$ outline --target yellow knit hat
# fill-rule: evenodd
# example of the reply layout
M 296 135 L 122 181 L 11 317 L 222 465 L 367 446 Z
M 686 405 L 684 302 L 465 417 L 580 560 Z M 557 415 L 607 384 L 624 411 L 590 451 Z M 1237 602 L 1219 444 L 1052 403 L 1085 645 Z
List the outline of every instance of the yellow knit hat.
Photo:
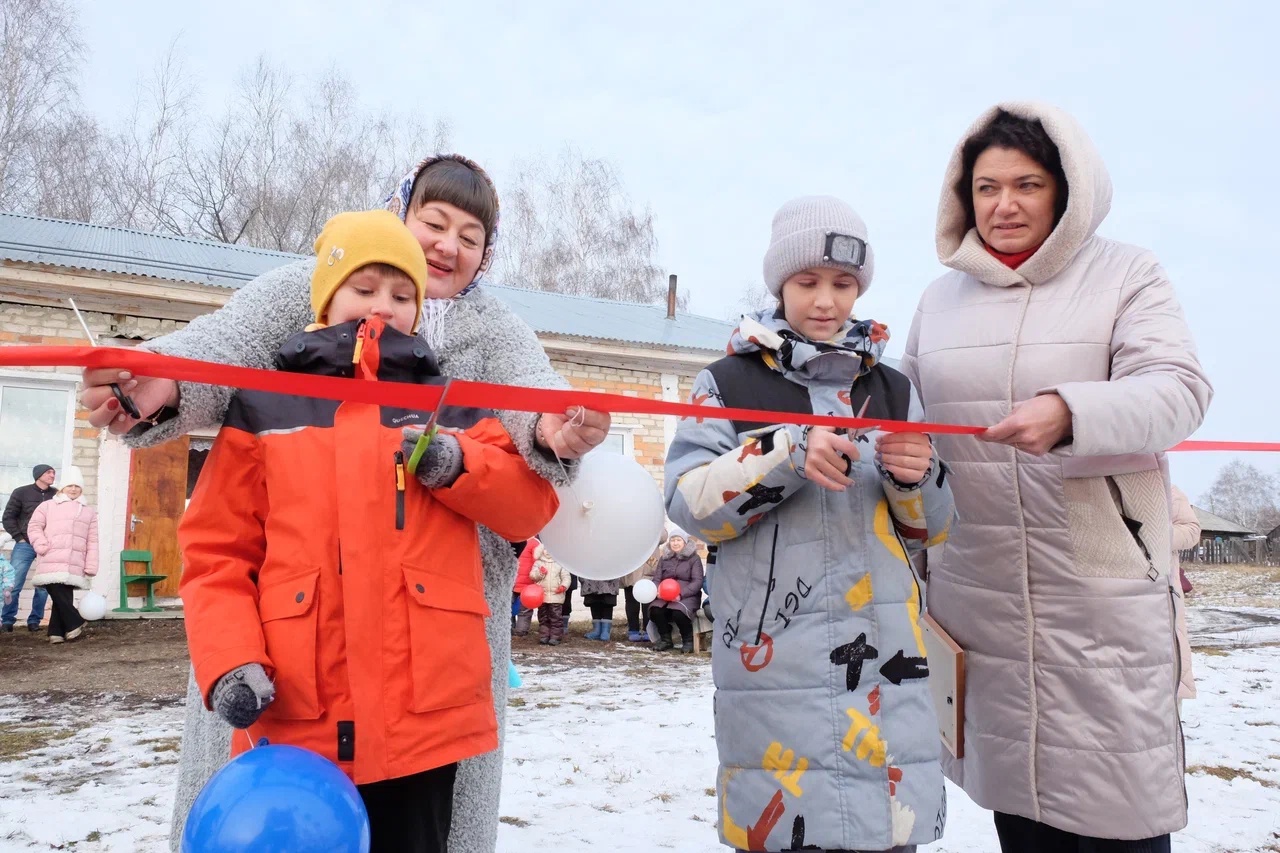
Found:
M 311 302 L 317 323 L 323 317 L 334 294 L 352 273 L 369 264 L 382 263 L 403 271 L 414 283 L 417 295 L 417 308 L 413 328 L 416 333 L 421 314 L 421 306 L 425 293 L 428 270 L 423 250 L 415 237 L 396 215 L 385 209 L 339 213 L 326 223 L 314 245 L 317 261 L 311 280 Z

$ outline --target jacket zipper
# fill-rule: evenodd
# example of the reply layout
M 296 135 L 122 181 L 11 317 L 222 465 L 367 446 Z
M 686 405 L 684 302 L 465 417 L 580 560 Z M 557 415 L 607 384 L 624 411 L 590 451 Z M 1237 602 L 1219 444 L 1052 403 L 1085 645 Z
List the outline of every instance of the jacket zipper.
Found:
M 366 333 L 367 321 L 361 320 L 357 327 L 356 338 L 353 352 L 352 365 L 359 365 L 362 356 Z
M 1185 751 L 1185 735 L 1181 718 L 1181 712 L 1180 701 L 1177 696 L 1181 689 L 1182 668 L 1181 649 L 1178 641 L 1175 593 L 1170 585 L 1169 596 L 1171 622 L 1174 634 L 1174 655 L 1176 664 L 1177 678 L 1175 684 L 1175 704 L 1182 765 L 1180 775 L 1184 797 L 1184 807 L 1189 809 L 1189 800 L 1187 792 L 1185 777 L 1186 760 Z
M 394 452 L 395 468 L 396 508 L 396 530 L 403 530 L 405 522 L 405 458 L 402 451 L 398 450 Z
M 779 527 L 776 522 L 774 528 L 768 579 L 766 589 L 765 598 L 761 610 L 761 615 L 755 642 L 755 646 L 760 644 L 763 631 L 763 627 L 768 611 L 770 598 L 775 585 L 776 552 L 778 539 Z

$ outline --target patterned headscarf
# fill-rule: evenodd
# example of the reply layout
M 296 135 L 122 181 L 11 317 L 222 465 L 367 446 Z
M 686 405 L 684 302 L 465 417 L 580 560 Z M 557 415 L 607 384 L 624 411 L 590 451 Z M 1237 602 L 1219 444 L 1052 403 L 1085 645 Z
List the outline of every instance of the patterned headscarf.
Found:
M 484 250 L 478 270 L 472 281 L 452 297 L 444 299 L 426 299 L 423 304 L 421 334 L 434 349 L 443 344 L 443 326 L 445 317 L 452 308 L 454 301 L 464 297 L 478 286 L 491 263 L 498 233 L 499 208 L 497 191 L 488 173 L 474 161 L 459 154 L 438 154 L 423 159 L 406 174 L 384 201 L 384 206 L 404 221 L 407 217 L 412 197 L 413 186 L 419 174 L 427 167 L 437 162 L 451 160 L 461 163 L 480 176 L 493 192 L 495 207 L 492 227 L 486 233 Z

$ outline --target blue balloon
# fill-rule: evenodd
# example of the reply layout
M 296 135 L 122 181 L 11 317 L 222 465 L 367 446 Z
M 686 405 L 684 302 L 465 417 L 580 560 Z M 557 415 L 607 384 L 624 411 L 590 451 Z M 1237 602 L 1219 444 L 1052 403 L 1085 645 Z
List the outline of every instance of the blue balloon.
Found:
M 336 765 L 314 752 L 290 745 L 263 745 L 245 752 L 228 763 L 211 778 L 193 804 L 184 828 L 182 853 L 365 853 L 370 850 L 370 827 L 364 804 L 354 784 Z
M 508 680 L 509 688 L 516 689 L 521 688 L 523 683 L 518 671 L 515 666 L 513 661 L 509 661 L 509 678 Z

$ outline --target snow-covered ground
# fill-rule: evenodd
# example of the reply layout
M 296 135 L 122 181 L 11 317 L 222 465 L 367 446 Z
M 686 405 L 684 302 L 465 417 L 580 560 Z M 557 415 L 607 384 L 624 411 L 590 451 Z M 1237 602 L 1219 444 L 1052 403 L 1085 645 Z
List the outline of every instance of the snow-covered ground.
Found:
M 527 685 L 515 693 L 510 710 L 500 845 L 502 851 L 546 850 L 677 851 L 684 853 L 723 853 L 715 834 L 715 751 L 712 737 L 710 672 L 707 662 L 621 644 L 587 651 L 580 640 L 558 652 L 523 653 L 516 659 Z M 182 714 L 181 706 L 105 697 L 91 701 L 0 701 L 0 850 L 159 851 L 165 848 Z M 1238 642 L 1197 654 L 1195 662 L 1201 697 L 1184 705 L 1191 825 L 1173 841 L 1178 853 L 1239 853 L 1280 850 L 1280 646 L 1244 647 Z M 952 787 L 946 836 L 929 853 L 980 853 L 998 850 L 989 815 Z

